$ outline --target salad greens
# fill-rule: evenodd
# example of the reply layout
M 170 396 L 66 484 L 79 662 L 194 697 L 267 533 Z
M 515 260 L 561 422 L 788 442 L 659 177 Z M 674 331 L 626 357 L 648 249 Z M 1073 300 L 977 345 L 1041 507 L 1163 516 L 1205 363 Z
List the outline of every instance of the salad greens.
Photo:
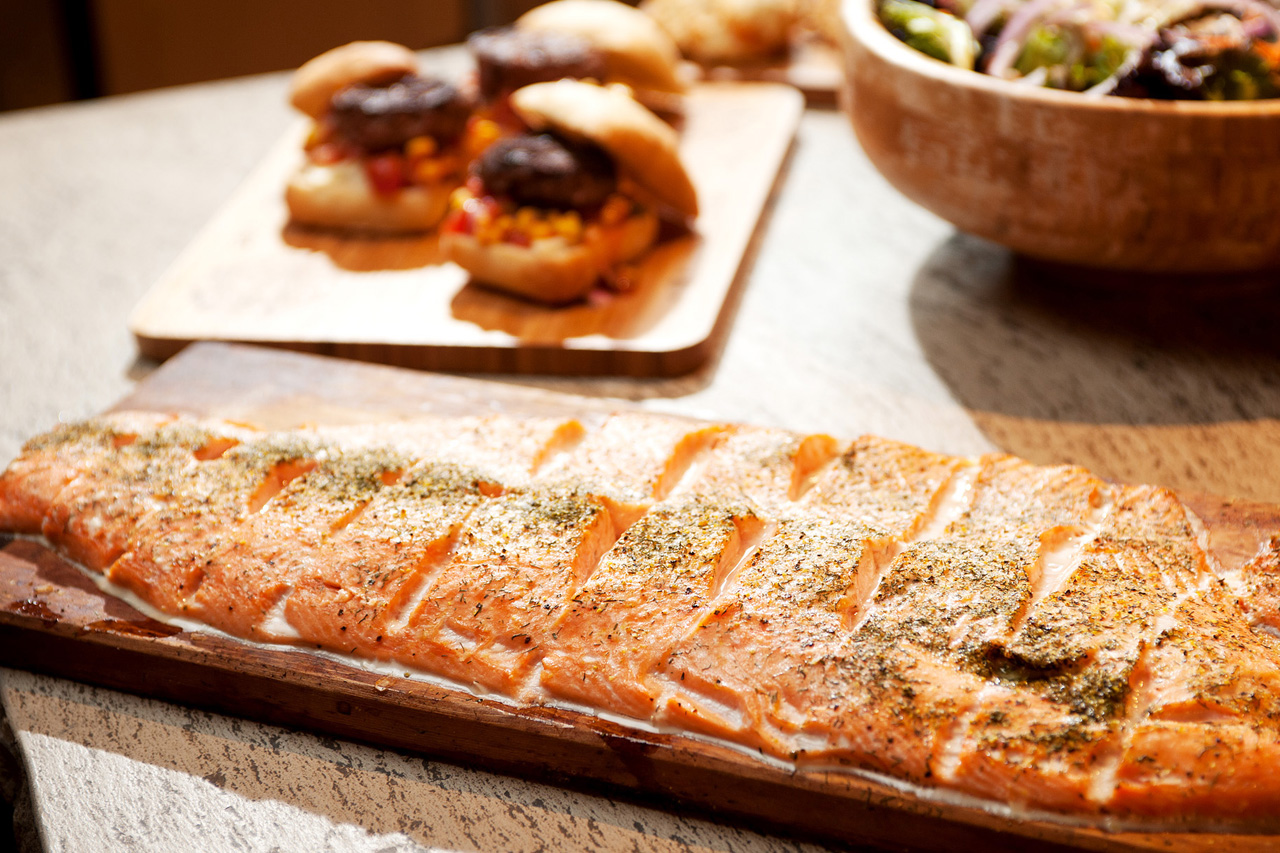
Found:
M 879 17 L 887 29 L 906 44 L 941 61 L 1028 84 L 1089 93 L 1167 99 L 1242 100 L 1280 97 L 1280 15 L 1279 0 L 878 0 Z
M 959 18 L 916 0 L 884 0 L 879 11 L 885 24 L 908 45 L 934 58 L 972 70 L 980 47 L 970 28 Z

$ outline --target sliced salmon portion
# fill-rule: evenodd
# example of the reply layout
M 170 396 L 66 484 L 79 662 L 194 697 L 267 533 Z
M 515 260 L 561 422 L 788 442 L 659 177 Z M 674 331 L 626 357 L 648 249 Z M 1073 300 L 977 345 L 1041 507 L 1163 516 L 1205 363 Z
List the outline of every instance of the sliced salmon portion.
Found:
M 933 778 L 933 763 L 953 721 L 969 707 L 984 688 L 982 637 L 996 626 L 956 617 L 980 608 L 992 623 L 1011 620 L 1026 594 L 1026 584 L 1015 569 L 1007 572 L 996 596 L 983 598 L 989 584 L 948 600 L 936 600 L 946 573 L 964 569 L 970 577 L 983 577 L 976 554 L 946 554 L 937 543 L 922 543 L 899 553 L 886 570 L 876 565 L 895 540 L 884 531 L 818 516 L 784 520 L 744 568 L 735 583 L 662 668 L 673 687 L 663 718 L 683 727 L 723 737 L 805 764 L 850 764 L 922 782 Z M 859 604 L 860 574 L 883 575 L 871 603 Z
M 473 511 L 483 503 L 482 476 L 471 470 L 433 461 L 418 462 L 393 483 L 385 483 L 383 475 L 369 470 L 370 493 L 358 510 L 332 516 L 330 529 L 314 529 L 314 538 L 284 549 L 279 557 L 291 563 L 281 605 L 284 621 L 306 642 L 375 659 L 414 658 L 416 647 L 406 626 L 422 597 L 430 593 L 436 574 L 447 563 L 455 539 Z M 430 671 L 431 666 L 420 662 L 414 665 Z
M 58 506 L 58 497 L 64 488 L 83 473 L 92 471 L 95 478 L 109 476 L 115 463 L 116 451 L 171 420 L 170 416 L 146 413 L 125 413 L 69 424 L 64 424 L 27 442 L 18 458 L 11 463 L 0 479 L 0 528 L 27 534 L 41 534 L 46 517 Z
M 232 633 L 260 641 L 287 641 L 300 639 L 298 632 L 290 627 L 284 609 L 288 596 L 323 554 L 326 562 L 339 556 L 330 539 L 353 520 L 380 491 L 403 476 L 411 461 L 399 452 L 374 449 L 346 452 L 330 446 L 317 445 L 312 454 L 271 466 L 263 483 L 249 495 L 243 516 L 234 519 L 230 547 L 208 553 L 198 588 L 187 593 L 186 614 L 209 621 Z
M 156 504 L 138 517 L 127 548 L 106 570 L 106 578 L 140 596 L 164 612 L 180 616 L 195 616 L 232 633 L 243 634 L 261 612 L 237 612 L 233 601 L 222 604 L 216 617 L 195 598 L 209 570 L 216 568 L 222 574 L 234 574 L 246 587 L 275 583 L 273 567 L 255 562 L 249 545 L 238 528 L 290 480 L 314 466 L 320 447 L 312 438 L 284 433 L 272 433 L 237 445 L 215 459 L 200 461 L 182 471 L 181 476 L 165 479 Z M 258 595 L 248 590 L 245 594 L 257 599 Z
M 624 527 L 642 513 L 652 501 L 664 498 L 674 489 L 698 456 L 712 446 L 731 428 L 727 425 L 703 424 L 676 417 L 639 413 L 620 413 L 609 416 L 602 425 L 588 433 L 572 452 L 552 458 L 538 474 L 538 482 L 553 486 L 586 490 L 608 502 Z
M 664 697 L 658 708 L 659 719 L 679 727 L 724 738 L 783 757 L 799 754 L 803 744 L 825 743 L 844 711 L 823 702 L 830 696 L 814 693 L 815 685 L 832 684 L 846 650 L 844 608 L 849 589 L 854 586 L 870 540 L 879 533 L 859 524 L 797 516 L 781 519 L 763 538 L 738 572 L 704 608 L 686 632 L 657 662 L 655 675 L 662 680 Z
M 525 703 L 562 702 L 717 738 L 811 769 L 846 765 L 994 801 L 1076 815 L 1147 816 L 1173 820 L 1266 819 L 1280 811 L 1280 616 L 1275 538 L 1244 567 L 1209 564 L 1204 526 L 1168 490 L 1110 485 L 1076 467 L 1038 467 L 1002 454 L 959 459 L 868 436 L 844 445 L 831 438 L 641 414 L 592 419 L 428 418 L 405 424 L 260 433 L 229 424 L 125 413 L 58 430 L 32 442 L 0 478 L 0 523 L 8 530 L 42 533 L 52 545 L 164 611 L 256 640 L 304 644 L 386 661 Z
M 262 559 L 269 560 L 280 579 L 260 605 L 272 617 L 266 621 L 272 631 L 297 633 L 300 640 L 385 660 L 398 654 L 396 638 L 450 556 L 454 540 L 483 495 L 495 495 L 527 483 L 547 457 L 579 442 L 584 427 L 576 420 L 543 418 L 517 419 L 489 416 L 474 418 L 430 418 L 386 429 L 363 427 L 320 432 L 327 439 L 355 445 L 352 449 L 335 448 L 317 468 L 294 482 L 253 517 L 254 540 L 263 543 Z M 280 530 L 292 532 L 282 541 Z
M 475 419 L 473 428 L 457 434 L 431 450 L 430 457 L 495 473 L 496 480 L 508 488 L 527 487 L 540 469 L 560 455 L 572 451 L 584 438 L 586 431 L 581 422 L 575 419 L 538 418 L 522 419 L 494 415 Z
M 857 634 L 889 638 L 952 657 L 959 666 L 982 670 L 987 667 L 987 653 L 993 640 L 1007 635 L 1011 625 L 1030 599 L 1030 583 L 1019 547 L 1003 540 L 976 543 L 965 540 L 932 540 L 910 544 L 893 558 L 864 614 L 859 615 Z
M 1069 466 L 1041 467 L 1004 454 L 994 454 L 982 458 L 959 478 L 963 481 L 962 495 L 955 495 L 948 510 L 936 510 L 932 527 L 943 538 L 997 543 L 1002 560 L 1019 562 L 1031 585 L 1029 603 L 1042 597 L 1062 583 L 1079 559 L 1079 547 L 1093 539 L 1110 503 L 1112 493 L 1107 485 L 1083 469 Z M 939 531 L 945 516 L 951 519 Z
M 982 459 L 970 489 L 969 506 L 950 526 L 948 534 L 976 537 L 995 535 L 1008 540 L 1017 539 L 1026 540 L 1034 550 L 1043 532 L 1057 527 L 1079 526 L 1087 523 L 1108 499 L 1109 488 L 1098 478 L 1081 468 L 1070 466 L 1036 466 L 1012 456 L 992 455 Z
M 1212 812 L 1229 817 L 1257 818 L 1275 814 L 1280 802 L 1275 783 L 1276 766 L 1280 766 L 1280 641 L 1265 632 L 1252 632 L 1221 584 L 1213 581 L 1184 599 L 1148 647 L 1134 675 L 1135 723 L 1118 768 L 1112 806 L 1132 814 L 1168 816 Z
M 1050 684 L 1033 690 L 1018 680 L 988 679 L 980 691 L 970 695 L 968 704 L 945 734 L 931 762 L 935 782 L 985 799 L 1032 808 L 1079 814 L 1099 812 L 1105 804 L 1095 794 L 1100 769 L 1116 755 L 1119 723 L 1113 718 L 1097 719 L 1085 710 L 1055 696 Z
M 1054 472 L 1000 459 L 997 477 L 982 477 L 980 491 L 990 490 L 1003 478 L 1006 497 L 980 496 L 969 516 L 977 522 L 957 527 L 991 536 L 1005 532 L 997 519 L 1009 517 L 1013 554 L 1039 541 L 1039 555 L 1028 571 L 1033 595 L 1023 617 L 991 635 L 986 658 L 1000 689 L 987 691 L 958 724 L 939 776 L 941 781 L 997 799 L 1069 811 L 1096 810 L 1112 796 L 1111 780 L 1131 714 L 1130 683 L 1144 643 L 1155 635 L 1161 621 L 1196 580 L 1195 567 L 1186 563 L 1198 550 L 1178 506 L 1164 490 L 1127 489 L 1114 496 L 1087 474 L 1074 469 L 1060 469 L 1063 483 L 1074 483 L 1077 489 L 1056 496 L 1063 484 L 1046 484 L 1039 475 Z M 1158 549 L 1147 539 L 1157 518 L 1170 533 Z M 1001 507 L 1008 498 L 1025 492 L 1020 508 Z
M 991 675 L 988 651 L 993 638 L 1005 636 L 1030 597 L 1030 584 L 1021 555 L 1005 541 L 974 543 L 962 540 L 931 540 L 910 544 L 893 558 L 862 613 L 858 614 L 849 652 L 862 664 L 895 656 L 902 660 L 901 670 L 886 674 L 890 682 L 910 675 L 910 680 L 886 698 L 893 703 L 889 709 L 872 711 L 882 728 L 881 741 L 893 740 L 895 758 L 910 769 L 911 778 L 931 778 L 949 745 L 946 739 L 954 722 L 976 703 L 988 687 Z M 920 683 L 928 672 L 928 683 Z
M 1096 686 L 1102 669 L 1109 670 L 1113 696 L 1122 698 L 1143 642 L 1152 639 L 1158 623 L 1196 583 L 1201 552 L 1187 526 L 1168 527 L 1159 542 L 1152 541 L 1152 514 L 1178 505 L 1167 491 L 1142 488 L 1124 490 L 1088 540 L 1077 542 L 1078 551 L 1069 559 L 1072 565 L 1051 589 L 1038 599 L 1014 635 L 999 644 L 1000 654 L 1010 665 L 1027 667 L 1041 673 L 1087 666 Z
M 631 526 L 612 546 L 589 577 L 582 583 L 550 629 L 553 641 L 542 663 L 541 686 L 555 697 L 641 719 L 650 719 L 664 687 L 654 674 L 676 642 L 703 615 L 703 611 L 758 539 L 763 523 L 746 507 L 705 502 L 689 503 L 673 502 L 657 507 Z
M 587 578 L 618 536 L 610 510 L 590 493 L 552 489 L 515 490 L 484 501 L 472 511 L 448 555 L 407 620 L 403 639 L 395 653 L 400 661 L 470 684 L 520 698 L 533 688 L 533 669 L 546 651 L 550 630 L 578 586 Z
M 1008 643 L 999 644 L 995 672 L 1002 684 L 1016 689 L 1004 708 L 988 709 L 989 699 L 975 713 L 957 750 L 954 771 L 942 776 L 955 785 L 1001 800 L 1034 802 L 1054 809 L 1076 811 L 1109 807 L 1128 798 L 1129 778 L 1146 775 L 1133 746 L 1166 737 L 1168 726 L 1151 718 L 1204 715 L 1209 697 L 1193 688 L 1206 663 L 1228 657 L 1226 650 L 1197 631 L 1197 640 L 1185 640 L 1184 653 L 1170 653 L 1168 628 L 1174 623 L 1185 627 L 1202 598 L 1197 581 L 1206 577 L 1202 555 L 1180 504 L 1167 491 L 1147 488 L 1123 489 L 1072 574 L 1056 590 L 1037 602 L 1025 623 Z M 1173 812 L 1173 800 L 1155 797 L 1150 814 Z M 1202 752 L 1206 746 L 1204 730 L 1195 738 L 1186 729 L 1180 735 Z M 1178 702 L 1160 683 L 1194 690 Z M 1191 770 L 1203 759 L 1179 755 L 1179 766 Z M 1160 677 L 1158 670 L 1175 666 L 1183 668 L 1175 677 Z M 1152 779 L 1143 778 L 1143 797 L 1152 796 Z M 1189 671 L 1187 652 L 1200 661 Z M 1144 809 L 1131 802 L 1124 810 L 1137 813 Z M 1211 631 L 1220 638 L 1221 624 L 1215 619 Z M 1239 679 L 1241 671 L 1233 665 L 1231 679 Z M 1251 699 L 1261 697 L 1250 685 Z M 1258 660 L 1274 661 L 1269 652 Z M 1211 608 L 1221 613 L 1223 601 Z
M 202 425 L 176 421 L 130 438 L 113 442 L 115 449 L 95 462 L 86 462 L 77 476 L 66 485 L 43 520 L 42 534 L 63 552 L 93 571 L 101 572 L 125 551 L 141 516 L 164 503 L 193 468 L 215 458 L 246 437 L 245 430 L 215 431 Z
M 840 444 L 834 438 L 824 435 L 799 435 L 785 430 L 740 427 L 723 435 L 692 463 L 676 487 L 675 495 L 686 494 L 727 501 L 742 502 L 775 513 L 783 511 L 809 488 L 813 475 L 840 452 Z
M 908 445 L 871 436 L 865 436 L 856 440 L 832 463 L 818 473 L 810 489 L 800 500 L 800 505 L 849 517 L 899 538 L 906 537 L 923 526 L 937 509 L 936 505 L 948 482 L 967 464 L 964 460 L 933 453 Z

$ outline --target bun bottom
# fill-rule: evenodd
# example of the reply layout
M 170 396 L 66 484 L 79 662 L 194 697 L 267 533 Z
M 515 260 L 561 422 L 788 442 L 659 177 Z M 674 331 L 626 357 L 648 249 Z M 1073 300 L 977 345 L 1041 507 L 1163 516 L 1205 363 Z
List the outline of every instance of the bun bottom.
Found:
M 292 175 L 286 187 L 285 198 L 293 221 L 300 224 L 338 229 L 388 233 L 427 231 L 437 226 L 446 214 L 452 186 L 444 184 L 433 186 L 416 185 L 403 188 L 390 197 L 377 194 L 369 183 L 360 164 L 354 161 L 343 161 L 329 166 L 307 162 Z
M 440 246 L 445 258 L 459 265 L 479 281 L 491 286 L 535 301 L 553 304 L 567 303 L 582 298 L 601 276 L 613 270 L 619 264 L 634 260 L 650 248 L 657 239 L 658 220 L 654 212 L 644 211 L 630 217 L 607 234 L 571 246 L 556 238 L 542 239 L 527 247 L 506 243 L 482 243 L 473 235 L 445 230 L 440 237 Z

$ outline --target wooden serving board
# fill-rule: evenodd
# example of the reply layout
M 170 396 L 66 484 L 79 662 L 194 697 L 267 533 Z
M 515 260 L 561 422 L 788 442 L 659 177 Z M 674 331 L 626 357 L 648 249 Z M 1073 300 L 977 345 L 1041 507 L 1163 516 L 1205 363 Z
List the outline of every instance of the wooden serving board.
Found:
M 0 538 L 0 665 L 31 669 L 288 726 L 293 726 L 578 787 L 603 785 L 616 794 L 649 796 L 763 828 L 797 835 L 920 850 L 983 851 L 1050 850 L 1074 847 L 1110 851 L 1274 850 L 1276 836 L 1175 833 L 1123 833 L 992 814 L 982 809 L 928 801 L 850 773 L 790 770 L 715 744 L 675 735 L 649 733 L 569 710 L 508 705 L 406 678 L 380 675 L 291 648 L 253 646 L 213 633 L 187 632 L 149 619 L 123 602 L 102 593 L 83 574 L 36 541 Z M 117 406 L 255 421 L 269 427 L 407 419 L 428 412 L 452 414 L 499 410 L 545 414 L 581 413 L 613 404 L 541 391 L 254 347 L 206 343 L 194 346 L 155 372 Z M 1280 508 L 1184 495 L 1208 526 L 1211 547 L 1224 559 L 1239 561 L 1280 526 Z
M 562 307 L 543 306 L 476 285 L 461 268 L 440 259 L 435 234 L 395 237 L 349 236 L 291 225 L 282 195 L 287 178 L 299 162 L 306 123 L 300 121 L 136 306 L 129 322 L 142 354 L 163 360 L 196 340 L 251 342 L 416 368 L 476 372 L 598 374 L 669 376 L 688 372 L 703 363 L 716 348 L 728 326 L 732 296 L 750 246 L 784 163 L 804 106 L 803 97 L 791 86 L 767 83 L 705 83 L 688 92 L 681 127 L 681 156 L 699 193 L 701 211 L 691 233 L 670 234 L 641 261 L 630 290 Z

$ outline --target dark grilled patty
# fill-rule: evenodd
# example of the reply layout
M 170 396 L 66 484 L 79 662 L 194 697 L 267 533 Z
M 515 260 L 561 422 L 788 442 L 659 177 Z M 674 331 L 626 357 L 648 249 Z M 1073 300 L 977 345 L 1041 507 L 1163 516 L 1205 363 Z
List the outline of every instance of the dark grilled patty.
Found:
M 493 144 L 480 157 L 475 170 L 489 193 L 511 197 L 517 204 L 565 210 L 588 211 L 602 204 L 616 187 L 616 173 L 612 158 L 599 147 L 589 143 L 570 142 L 548 133 L 504 138 Z
M 566 77 L 603 79 L 604 66 L 601 54 L 583 38 L 569 34 L 535 31 L 523 31 L 510 26 L 484 29 L 468 36 L 467 44 L 477 63 L 479 91 L 486 100 L 532 83 L 555 81 Z
M 343 138 L 367 150 L 374 151 L 401 147 L 409 139 L 419 136 L 429 136 L 441 143 L 448 143 L 460 136 L 464 130 L 472 108 L 458 88 L 444 81 L 409 75 L 387 86 L 380 87 L 356 84 L 339 91 L 332 99 L 331 112 L 337 133 Z

